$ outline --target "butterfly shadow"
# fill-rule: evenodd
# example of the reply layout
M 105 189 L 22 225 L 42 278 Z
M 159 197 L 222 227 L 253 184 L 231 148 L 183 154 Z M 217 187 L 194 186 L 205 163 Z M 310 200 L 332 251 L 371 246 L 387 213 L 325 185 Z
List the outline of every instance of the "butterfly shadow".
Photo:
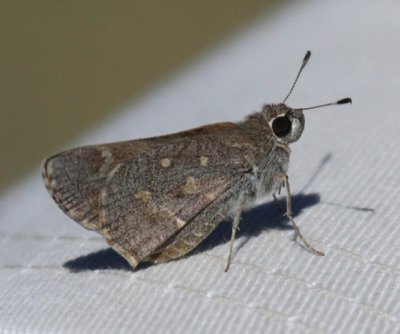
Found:
M 251 238 L 261 234 L 264 230 L 276 229 L 283 230 L 292 229 L 288 219 L 283 214 L 282 210 L 273 201 L 258 206 L 243 213 L 239 229 L 236 234 L 237 242 L 235 246 L 236 253 Z M 133 270 L 123 257 L 111 248 L 101 250 L 91 253 L 66 262 L 63 266 L 72 272 L 77 272 L 95 270 Z M 229 242 L 231 234 L 231 220 L 225 220 L 204 240 L 200 244 L 193 252 L 203 252 L 211 249 L 221 244 Z M 304 209 L 314 206 L 320 202 L 320 197 L 318 193 L 305 194 L 301 193 L 296 195 L 292 196 L 292 209 L 294 217 L 298 216 Z M 140 263 L 135 271 L 147 268 L 152 264 Z M 285 201 L 280 201 L 280 206 L 285 207 Z
M 269 202 L 258 206 L 243 213 L 239 228 L 236 234 L 236 238 L 234 247 L 236 252 L 247 243 L 250 239 L 259 235 L 263 232 L 269 230 L 294 230 L 289 220 L 284 214 L 283 208 L 286 208 L 286 200 L 281 200 L 278 207 L 275 202 Z M 221 244 L 230 242 L 232 230 L 232 220 L 225 220 L 214 230 L 210 236 L 206 239 L 196 248 L 195 252 L 203 252 L 211 249 Z M 299 216 L 304 209 L 314 206 L 320 202 L 320 195 L 315 193 L 305 195 L 301 193 L 292 197 L 292 213 L 293 217 Z

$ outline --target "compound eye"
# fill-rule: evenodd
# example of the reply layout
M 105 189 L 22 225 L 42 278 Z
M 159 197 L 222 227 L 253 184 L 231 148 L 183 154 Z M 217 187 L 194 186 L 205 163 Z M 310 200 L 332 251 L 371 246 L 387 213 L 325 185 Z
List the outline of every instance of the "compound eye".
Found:
M 275 135 L 280 138 L 285 136 L 289 134 L 291 131 L 292 126 L 291 122 L 287 116 L 282 116 L 274 119 L 272 123 L 272 129 Z

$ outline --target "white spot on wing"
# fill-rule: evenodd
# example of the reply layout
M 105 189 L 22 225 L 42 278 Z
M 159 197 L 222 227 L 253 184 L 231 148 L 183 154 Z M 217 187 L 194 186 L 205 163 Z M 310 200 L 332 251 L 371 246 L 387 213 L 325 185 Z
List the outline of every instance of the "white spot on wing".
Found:
M 145 203 L 149 202 L 151 198 L 151 193 L 147 191 L 140 191 L 135 194 L 134 193 L 134 198 L 143 201 Z
M 187 222 L 180 219 L 181 218 L 176 218 L 176 223 L 178 228 L 182 228 L 183 227 L 187 224 Z
M 167 158 L 164 158 L 160 160 L 160 163 L 162 167 L 166 168 L 170 166 L 171 164 L 171 160 Z
M 200 159 L 200 165 L 204 167 L 208 165 L 208 162 L 209 158 L 205 156 L 201 156 Z
M 186 183 L 184 187 L 183 188 L 183 192 L 187 194 L 193 194 L 197 191 L 197 187 L 195 178 L 193 176 L 189 176 L 186 181 Z

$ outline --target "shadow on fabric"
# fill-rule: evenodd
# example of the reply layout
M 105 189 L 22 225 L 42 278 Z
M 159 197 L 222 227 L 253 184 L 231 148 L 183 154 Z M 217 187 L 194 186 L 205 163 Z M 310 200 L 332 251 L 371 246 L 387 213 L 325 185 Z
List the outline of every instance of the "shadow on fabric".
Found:
M 235 244 L 236 252 L 251 238 L 257 236 L 264 231 L 270 229 L 278 229 L 283 230 L 292 229 L 287 218 L 284 217 L 274 202 L 268 202 L 245 212 L 236 235 L 239 245 Z M 90 270 L 133 270 L 122 256 L 121 256 L 111 248 L 108 248 L 68 261 L 63 266 L 72 272 L 78 272 Z M 211 249 L 218 245 L 229 242 L 231 234 L 231 221 L 227 220 L 220 223 L 210 236 L 201 242 L 197 248 L 188 254 L 189 256 L 195 252 L 203 252 Z M 304 209 L 314 206 L 320 202 L 320 195 L 315 193 L 313 194 L 299 194 L 292 197 L 292 208 L 294 217 L 298 216 Z M 152 264 L 140 263 L 135 271 L 147 268 Z M 281 206 L 285 208 L 285 201 L 280 201 Z

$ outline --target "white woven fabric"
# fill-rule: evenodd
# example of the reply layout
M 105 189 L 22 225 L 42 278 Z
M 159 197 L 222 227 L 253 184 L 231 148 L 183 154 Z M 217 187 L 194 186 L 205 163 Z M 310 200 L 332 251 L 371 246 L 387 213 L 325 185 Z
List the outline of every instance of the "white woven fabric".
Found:
M 399 132 L 400 50 L 400 2 L 392 0 L 376 1 L 354 0 L 325 1 L 316 0 L 298 2 L 260 20 L 139 101 L 134 103 L 93 133 L 80 140 L 78 144 L 96 143 L 158 135 L 216 121 L 238 120 L 267 102 L 279 102 L 286 95 L 306 50 L 311 48 L 313 56 L 287 104 L 294 107 L 309 106 L 351 96 L 354 104 L 309 111 L 306 115 L 306 128 L 300 141 L 292 146 L 290 176 L 297 222 L 312 243 L 326 252 L 325 258 L 312 255 L 291 240 L 293 231 L 270 202 L 245 215 L 235 247 L 235 256 L 230 272 L 223 273 L 228 249 L 229 225 L 225 224 L 195 254 L 175 262 L 130 271 L 122 258 L 110 250 L 99 235 L 85 230 L 62 213 L 45 191 L 38 170 L 29 178 L 9 191 L 0 199 L 0 332 L 11 333 L 269 333 L 391 333 L 400 332 L 400 199 L 400 136 Z

